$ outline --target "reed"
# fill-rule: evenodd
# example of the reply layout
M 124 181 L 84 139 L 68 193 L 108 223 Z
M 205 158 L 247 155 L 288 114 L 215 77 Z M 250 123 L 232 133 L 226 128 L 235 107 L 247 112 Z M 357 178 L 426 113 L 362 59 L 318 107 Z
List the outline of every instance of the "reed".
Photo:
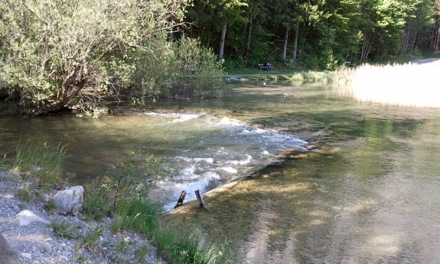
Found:
M 387 65 L 375 66 L 366 64 L 353 69 L 343 69 L 336 72 L 333 81 L 333 88 L 334 92 L 341 96 L 351 98 L 362 102 L 381 103 L 379 104 L 419 107 L 440 107 L 440 100 L 438 100 L 438 76 L 440 69 L 440 63 L 434 61 L 433 63 L 417 64 L 411 63 L 400 65 Z

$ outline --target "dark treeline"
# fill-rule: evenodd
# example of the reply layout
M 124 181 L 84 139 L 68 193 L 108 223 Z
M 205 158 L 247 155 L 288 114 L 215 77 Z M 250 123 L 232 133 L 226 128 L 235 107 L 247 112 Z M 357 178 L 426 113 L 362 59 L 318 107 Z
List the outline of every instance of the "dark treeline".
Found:
M 193 6 L 189 7 L 185 19 L 190 25 L 184 33 L 192 37 L 199 37 L 204 45 L 208 45 L 218 51 L 219 59 L 225 59 L 226 65 L 234 68 L 251 65 L 269 60 L 299 65 L 305 68 L 324 69 L 331 69 L 337 64 L 345 61 L 364 62 L 407 53 L 422 52 L 440 52 L 440 21 L 438 0 L 270 0 L 194 0 Z

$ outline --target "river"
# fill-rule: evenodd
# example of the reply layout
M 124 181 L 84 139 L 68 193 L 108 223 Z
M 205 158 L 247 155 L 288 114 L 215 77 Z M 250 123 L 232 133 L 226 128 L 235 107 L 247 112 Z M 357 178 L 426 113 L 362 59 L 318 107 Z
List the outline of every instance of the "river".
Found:
M 362 104 L 335 96 L 327 85 L 298 85 L 287 83 L 254 82 L 231 84 L 226 97 L 220 100 L 158 102 L 146 109 L 131 111 L 96 119 L 84 119 L 67 116 L 51 116 L 35 119 L 0 117 L 0 155 L 11 157 L 18 140 L 42 140 L 55 143 L 62 142 L 67 149 L 66 173 L 75 180 L 88 181 L 110 170 L 120 161 L 134 160 L 138 162 L 153 155 L 164 158 L 176 172 L 170 178 L 154 179 L 154 197 L 163 202 L 168 213 L 165 220 L 183 227 L 193 226 L 202 230 L 208 241 L 225 242 L 234 250 L 236 263 L 440 263 L 440 230 L 439 209 L 440 188 L 440 110 L 433 108 L 410 108 Z M 191 195 L 196 188 L 203 191 L 208 210 L 202 210 L 190 203 L 172 211 L 173 204 L 183 189 Z M 271 165 L 243 179 L 240 178 L 255 168 L 262 168 L 269 164 L 274 156 L 285 149 L 292 150 L 282 164 Z

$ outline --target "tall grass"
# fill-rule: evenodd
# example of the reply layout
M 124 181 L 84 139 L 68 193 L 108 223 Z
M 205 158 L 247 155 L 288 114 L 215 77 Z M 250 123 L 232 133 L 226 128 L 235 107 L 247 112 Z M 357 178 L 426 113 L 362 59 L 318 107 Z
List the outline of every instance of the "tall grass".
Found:
M 25 172 L 35 176 L 40 184 L 58 184 L 62 182 L 64 159 L 65 161 L 66 153 L 64 147 L 60 142 L 58 145 L 52 146 L 45 142 L 25 142 L 20 140 L 16 150 L 16 158 L 13 166 L 15 171 Z
M 344 69 L 336 72 L 333 82 L 333 88 L 336 93 L 345 97 L 349 97 L 362 102 L 369 102 L 393 105 L 421 107 L 440 107 L 440 101 L 438 97 L 439 88 L 438 83 L 438 75 L 440 72 L 440 63 L 430 63 L 418 64 L 410 63 L 402 65 L 384 65 L 380 66 L 364 65 L 354 69 Z
M 202 235 L 199 231 L 195 230 L 191 233 L 183 231 L 176 232 L 172 227 L 162 226 L 157 229 L 153 237 L 153 241 L 159 246 L 159 252 L 165 259 L 174 264 L 186 264 L 190 263 L 195 264 L 207 264 L 234 263 L 230 260 L 233 255 L 231 250 L 227 246 L 226 244 L 206 246 L 202 246 L 201 242 L 202 240 Z

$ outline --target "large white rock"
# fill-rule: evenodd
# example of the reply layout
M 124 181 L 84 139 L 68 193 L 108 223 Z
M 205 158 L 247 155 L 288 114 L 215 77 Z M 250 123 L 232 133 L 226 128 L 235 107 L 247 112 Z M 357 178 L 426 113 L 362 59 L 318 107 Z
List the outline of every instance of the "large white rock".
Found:
M 64 215 L 71 214 L 75 216 L 78 215 L 81 208 L 83 204 L 83 200 L 84 188 L 81 186 L 74 186 L 62 191 L 58 191 L 55 195 L 53 199 L 54 203 L 55 203 L 57 212 Z
M 46 224 L 50 224 L 50 222 L 46 220 L 43 219 L 31 211 L 29 210 L 24 210 L 20 212 L 16 215 L 16 216 L 19 222 L 20 227 L 21 226 L 28 225 L 33 222 L 40 222 Z

